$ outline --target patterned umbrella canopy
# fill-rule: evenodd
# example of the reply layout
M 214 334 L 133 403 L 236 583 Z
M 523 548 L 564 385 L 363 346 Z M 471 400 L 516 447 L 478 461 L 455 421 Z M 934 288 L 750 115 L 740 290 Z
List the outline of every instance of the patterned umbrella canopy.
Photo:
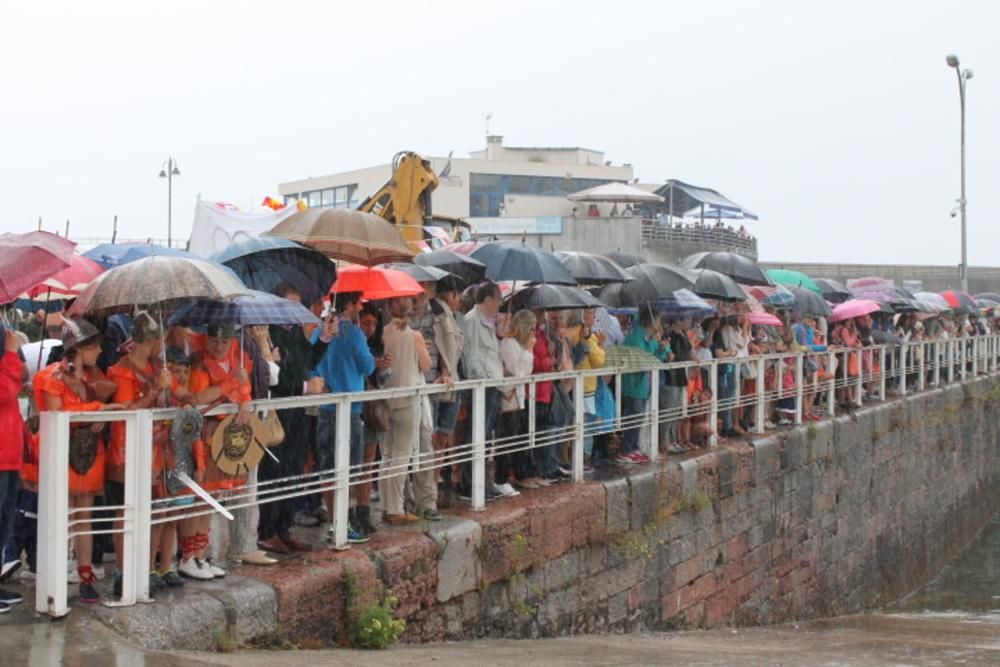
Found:
M 244 326 L 265 325 L 297 325 L 318 324 L 322 321 L 300 303 L 260 291 L 250 290 L 246 295 L 237 297 L 231 301 L 223 301 L 204 299 L 182 306 L 175 311 L 168 321 L 169 325 L 188 326 L 231 324 Z
M 80 294 L 90 282 L 105 270 L 100 264 L 81 255 L 74 255 L 69 266 L 65 268 L 28 290 L 22 297 L 38 301 L 63 300 L 74 298 Z
M 204 260 L 155 255 L 116 267 L 102 274 L 92 281 L 76 300 L 68 313 L 72 316 L 86 314 L 106 314 L 130 311 L 135 307 L 157 305 L 168 306 L 192 299 L 208 299 L 221 300 L 230 299 L 247 294 L 247 287 L 227 268 Z
M 9 303 L 15 300 L 25 291 L 71 264 L 75 243 L 47 232 L 37 231 L 24 234 L 0 233 L 0 303 Z
M 311 209 L 291 215 L 263 235 L 283 237 L 315 249 L 331 258 L 365 266 L 374 266 L 382 263 L 411 261 L 414 253 L 403 239 L 397 227 L 377 215 L 349 209 Z

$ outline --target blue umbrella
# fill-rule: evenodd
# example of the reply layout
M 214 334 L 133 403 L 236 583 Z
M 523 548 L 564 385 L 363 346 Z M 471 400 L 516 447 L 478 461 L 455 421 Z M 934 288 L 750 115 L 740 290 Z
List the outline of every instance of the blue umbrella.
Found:
M 774 291 L 765 298 L 760 300 L 762 304 L 772 305 L 778 308 L 795 308 L 798 304 L 796 297 L 789 289 L 784 286 L 778 285 Z
M 253 326 L 258 325 L 295 325 L 318 324 L 322 321 L 302 304 L 260 291 L 250 290 L 248 295 L 238 297 L 231 301 L 198 300 L 178 308 L 169 319 L 168 324 L 172 326 L 227 325 Z
M 688 289 L 678 289 L 668 298 L 653 303 L 653 308 L 662 314 L 673 319 L 708 316 L 717 312 L 716 308 Z
M 312 304 L 322 299 L 336 280 L 336 271 L 334 263 L 320 252 L 281 237 L 264 237 L 249 239 L 230 245 L 209 259 L 231 268 L 251 290 L 273 293 L 281 283 L 292 284 L 300 293 L 304 304 Z
M 82 255 L 96 262 L 107 269 L 126 264 L 153 255 L 172 257 L 183 257 L 200 259 L 198 256 L 183 250 L 171 248 L 155 244 L 148 243 L 144 244 L 100 244 Z

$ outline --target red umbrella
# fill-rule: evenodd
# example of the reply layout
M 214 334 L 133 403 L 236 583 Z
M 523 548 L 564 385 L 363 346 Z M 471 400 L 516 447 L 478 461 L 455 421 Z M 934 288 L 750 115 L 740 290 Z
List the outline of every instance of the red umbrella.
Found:
M 69 266 L 59 271 L 45 280 L 30 288 L 25 296 L 34 300 L 47 300 L 54 299 L 61 300 L 75 298 L 81 293 L 92 280 L 105 271 L 103 267 L 93 260 L 81 255 L 74 255 Z
M 331 288 L 331 293 L 361 292 L 364 300 L 378 300 L 399 297 L 415 296 L 425 292 L 416 280 L 403 271 L 379 267 L 349 266 L 339 270 L 337 279 Z
M 70 265 L 75 243 L 48 232 L 39 231 L 23 234 L 5 233 L 0 235 L 0 303 L 9 303 L 15 300 L 28 289 Z
M 964 292 L 952 290 L 948 290 L 940 293 L 943 298 L 947 301 L 949 306 L 955 310 L 964 310 L 970 313 L 978 312 L 978 307 L 973 297 Z

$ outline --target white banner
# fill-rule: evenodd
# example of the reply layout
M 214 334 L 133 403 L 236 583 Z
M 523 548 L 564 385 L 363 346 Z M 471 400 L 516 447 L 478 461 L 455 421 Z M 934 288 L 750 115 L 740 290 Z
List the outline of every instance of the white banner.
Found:
M 196 207 L 190 240 L 189 251 L 205 258 L 220 251 L 235 242 L 258 237 L 298 210 L 295 205 L 291 204 L 280 210 L 248 213 L 234 210 L 218 203 L 199 200 Z

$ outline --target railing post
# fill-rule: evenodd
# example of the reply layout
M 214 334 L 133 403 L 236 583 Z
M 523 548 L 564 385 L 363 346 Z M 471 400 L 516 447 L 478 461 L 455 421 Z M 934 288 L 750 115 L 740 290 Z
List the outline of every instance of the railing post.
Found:
M 534 452 L 536 444 L 536 408 L 537 404 L 535 399 L 536 391 L 536 382 L 532 379 L 528 385 L 526 391 L 526 401 L 528 409 L 528 440 L 530 455 L 534 459 Z
M 718 371 L 719 365 L 717 361 L 713 359 L 710 363 L 709 376 L 709 387 L 712 396 L 710 404 L 709 419 L 710 434 L 709 435 L 709 445 L 713 447 L 717 445 L 718 437 L 718 417 L 719 407 L 718 384 Z
M 905 396 L 907 393 L 907 375 L 908 367 L 907 363 L 909 347 L 909 343 L 903 343 L 900 348 L 900 355 L 901 361 L 899 379 L 899 392 L 901 396 Z
M 124 476 L 123 551 L 122 595 L 119 602 L 109 602 L 108 606 L 133 606 L 137 601 L 150 602 L 149 586 L 150 534 L 152 469 L 152 450 L 153 422 L 151 413 L 146 409 L 126 417 L 125 464 Z
M 955 368 L 955 339 L 949 338 L 946 343 L 946 356 L 948 361 L 947 368 L 948 382 L 949 384 L 954 382 Z
M 941 341 L 935 339 L 934 344 L 934 387 L 941 387 Z
M 972 375 L 974 379 L 978 374 L 979 361 L 978 356 L 979 349 L 978 340 L 978 336 L 973 335 L 971 338 L 972 342 Z
M 926 342 L 918 342 L 917 351 L 917 363 L 918 377 L 917 388 L 919 392 L 925 390 L 926 385 L 925 370 Z
M 795 409 L 794 424 L 799 425 L 802 423 L 804 391 L 804 353 L 799 352 L 796 356 L 795 361 Z
M 966 337 L 961 339 L 960 353 L 961 357 L 960 372 L 961 381 L 965 381 L 967 377 L 968 361 L 969 352 L 968 347 L 968 338 Z
M 485 405 L 486 387 L 482 383 L 473 388 L 472 415 L 472 511 L 481 511 L 485 509 L 485 442 L 486 438 Z
M 858 363 L 858 373 L 855 385 L 856 401 L 856 405 L 860 406 L 863 405 L 864 383 L 864 353 L 862 349 L 856 351 Z
M 762 357 L 755 362 L 756 366 L 756 395 L 754 432 L 762 435 L 765 431 L 766 412 L 765 391 L 765 360 Z
M 827 392 L 828 416 L 832 419 L 836 414 L 836 373 L 834 369 L 834 365 L 836 360 L 836 352 L 828 349 L 826 370 L 831 376 Z
M 650 387 L 650 397 L 648 411 L 650 418 L 650 447 L 649 458 L 651 462 L 656 462 L 659 455 L 659 442 L 660 422 L 661 412 L 659 408 L 660 385 L 659 381 L 660 373 L 659 369 L 655 369 L 650 371 L 651 382 Z
M 578 373 L 574 379 L 574 392 L 575 424 L 572 454 L 572 477 L 575 482 L 582 482 L 584 478 L 584 431 L 586 418 L 584 408 L 584 377 Z
M 69 414 L 64 412 L 49 411 L 40 413 L 39 500 L 37 543 L 38 566 L 35 608 L 37 612 L 57 618 L 68 614 L 67 593 L 69 490 L 68 483 Z
M 349 395 L 338 398 L 336 408 L 335 461 L 334 517 L 330 517 L 334 523 L 334 548 L 338 550 L 348 549 L 348 519 L 350 496 L 349 480 L 350 476 L 351 403 Z M 389 464 L 394 465 L 395 461 Z
M 879 383 L 879 397 L 881 401 L 885 401 L 886 395 L 886 381 L 887 375 L 886 360 L 887 356 L 886 352 L 886 348 L 883 346 L 879 348 L 880 385 Z

